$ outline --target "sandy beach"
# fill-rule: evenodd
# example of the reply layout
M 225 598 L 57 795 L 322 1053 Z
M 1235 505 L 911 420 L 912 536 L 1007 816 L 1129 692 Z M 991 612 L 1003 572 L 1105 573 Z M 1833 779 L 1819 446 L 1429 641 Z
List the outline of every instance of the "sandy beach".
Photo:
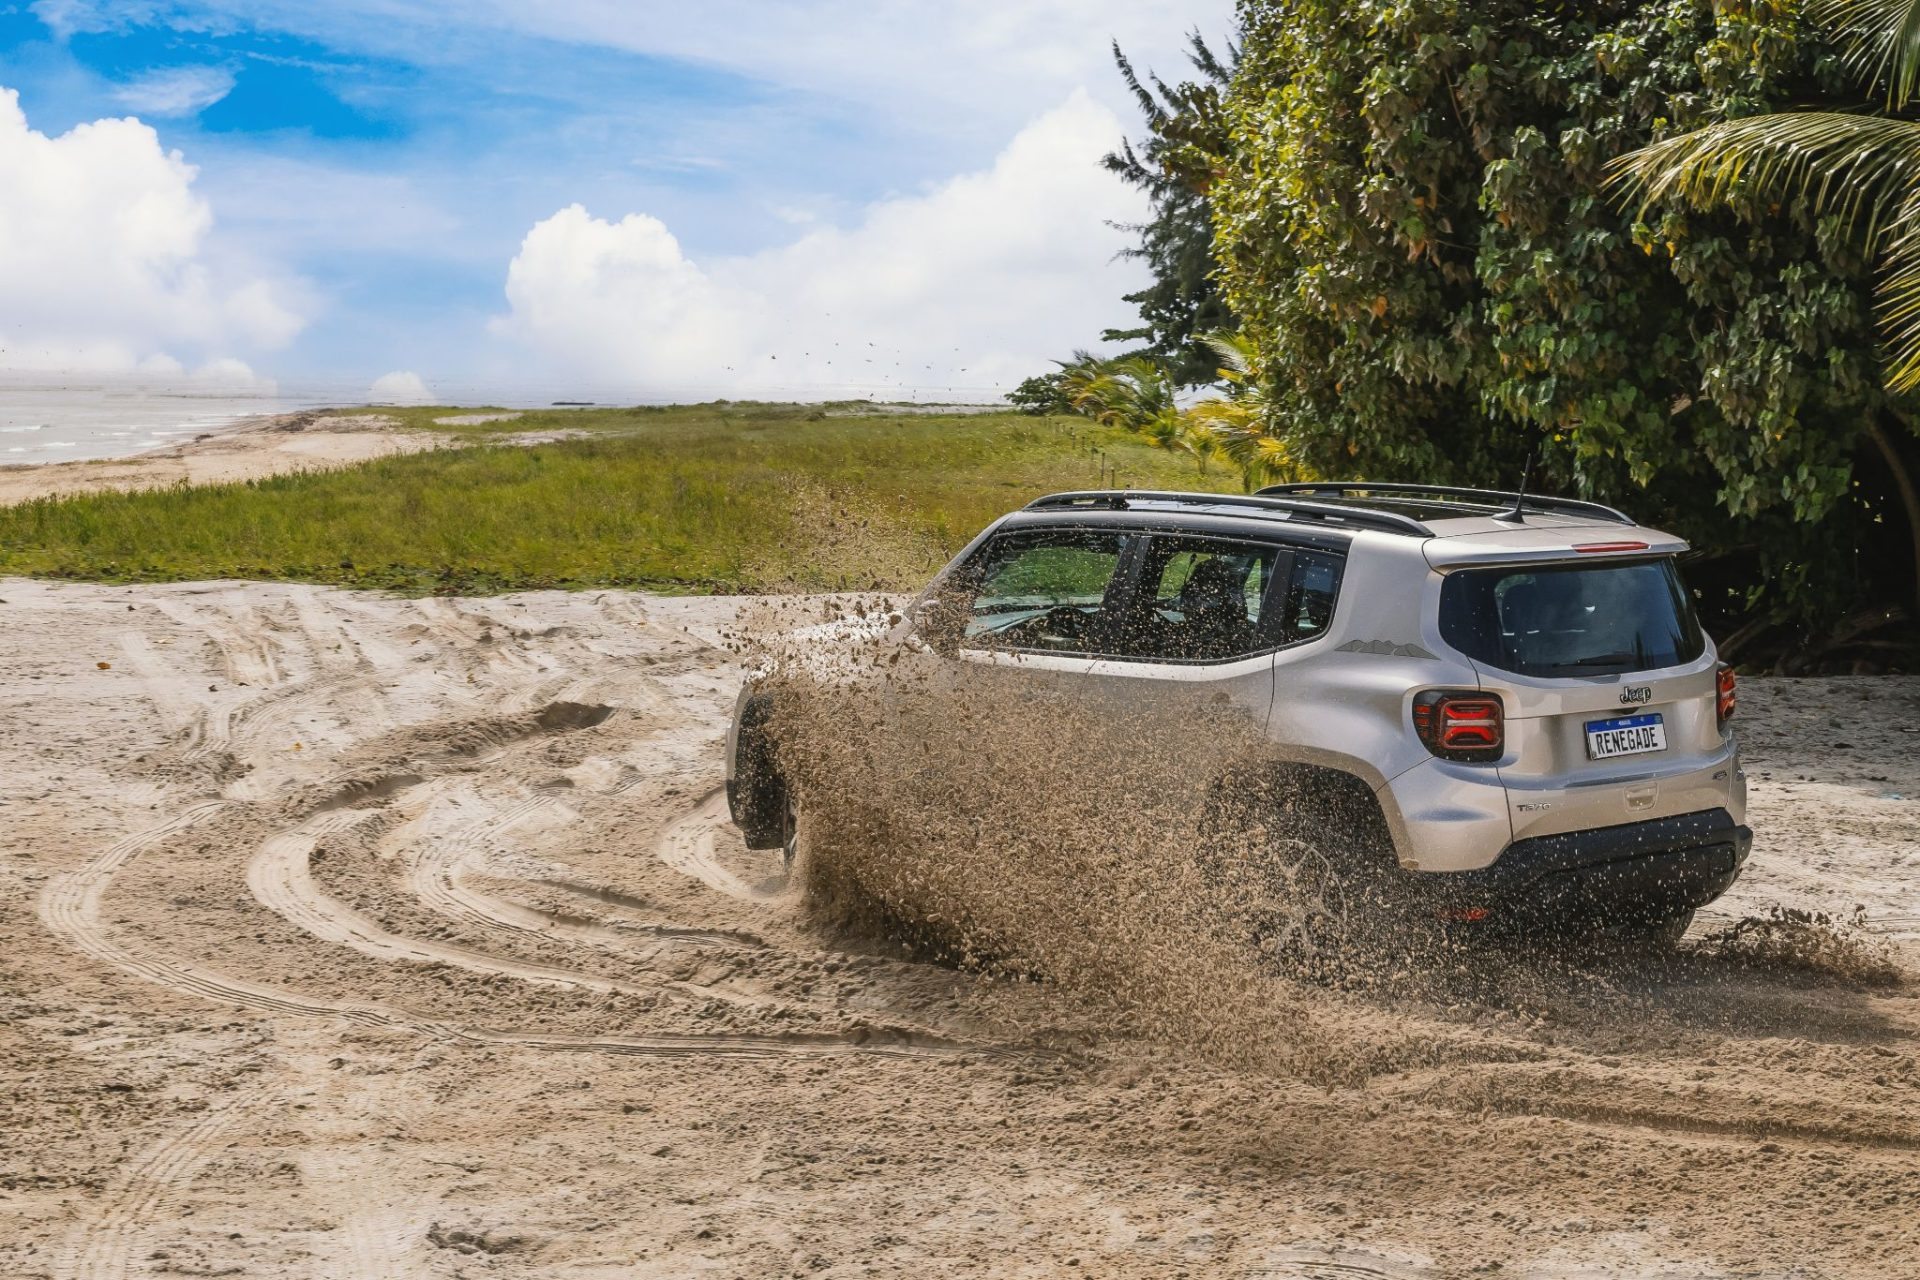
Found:
M 402 429 L 392 419 L 376 414 L 346 414 L 318 410 L 245 419 L 183 443 L 120 458 L 0 467 L 0 506 L 55 495 L 166 487 L 178 483 L 207 484 L 252 480 L 292 472 L 331 468 L 395 454 L 423 451 L 455 443 L 454 437 Z
M 762 3 L 0 0 L 0 1280 L 1920 1280 L 1920 3 Z
M 1460 1048 L 1338 1088 L 1199 1063 L 1180 1046 L 1118 1039 L 1049 994 L 884 954 L 806 923 L 778 856 L 744 849 L 718 798 L 723 730 L 738 674 L 725 637 L 744 602 L 610 592 L 419 600 L 284 584 L 216 582 L 128 588 L 4 579 L 0 595 L 0 1274 L 37 1280 L 225 1275 L 258 1277 L 1141 1276 L 1909 1277 L 1920 1246 L 1920 1007 L 1912 981 L 1870 986 L 1829 971 L 1740 965 L 1702 949 L 1640 974 L 1516 973 L 1443 1002 L 1323 995 L 1385 1034 L 1439 1028 Z M 1919 681 L 1889 678 L 1749 683 L 1744 690 L 1759 846 L 1745 880 L 1694 933 L 1781 905 L 1865 916 L 1866 937 L 1915 969 L 1920 933 L 1911 886 L 1920 827 Z

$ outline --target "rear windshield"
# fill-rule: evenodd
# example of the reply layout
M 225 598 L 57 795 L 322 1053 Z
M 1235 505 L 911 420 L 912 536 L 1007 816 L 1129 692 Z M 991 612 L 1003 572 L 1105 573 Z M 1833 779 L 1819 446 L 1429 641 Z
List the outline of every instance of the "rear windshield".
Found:
M 1447 575 L 1443 587 L 1440 623 L 1445 642 L 1478 662 L 1510 673 L 1548 677 L 1579 677 L 1653 670 L 1689 663 L 1702 655 L 1705 643 L 1688 595 L 1670 557 L 1629 563 L 1464 570 Z

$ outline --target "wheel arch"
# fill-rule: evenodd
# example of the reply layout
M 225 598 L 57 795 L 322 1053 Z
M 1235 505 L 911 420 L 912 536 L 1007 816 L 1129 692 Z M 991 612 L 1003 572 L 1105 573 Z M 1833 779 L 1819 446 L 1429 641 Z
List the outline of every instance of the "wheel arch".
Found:
M 1294 760 L 1268 760 L 1240 763 L 1223 771 L 1213 782 L 1211 803 L 1226 810 L 1267 815 L 1289 815 L 1316 827 L 1353 836 L 1353 851 L 1388 866 L 1397 865 L 1396 846 L 1389 821 L 1376 788 L 1359 774 L 1328 764 Z

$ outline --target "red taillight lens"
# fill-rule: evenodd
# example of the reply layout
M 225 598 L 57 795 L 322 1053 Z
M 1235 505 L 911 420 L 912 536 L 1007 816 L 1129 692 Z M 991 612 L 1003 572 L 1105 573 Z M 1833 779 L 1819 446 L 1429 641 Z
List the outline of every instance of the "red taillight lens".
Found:
M 1412 716 L 1416 734 L 1433 754 L 1442 758 L 1474 762 L 1496 761 L 1504 752 L 1503 706 L 1498 696 L 1464 692 L 1428 691 L 1417 696 L 1412 707 Z
M 1730 665 L 1720 664 L 1717 674 L 1717 720 L 1723 725 L 1734 716 L 1737 708 L 1737 678 L 1734 670 Z
M 1481 750 L 1500 748 L 1503 737 L 1502 711 L 1499 702 L 1490 700 L 1448 700 L 1441 705 L 1440 741 L 1442 746 L 1451 749 Z

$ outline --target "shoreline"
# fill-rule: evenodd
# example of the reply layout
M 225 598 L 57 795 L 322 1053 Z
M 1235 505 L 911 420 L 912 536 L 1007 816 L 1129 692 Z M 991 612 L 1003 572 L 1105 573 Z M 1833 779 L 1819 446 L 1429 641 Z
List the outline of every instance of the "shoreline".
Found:
M 460 443 L 454 435 L 403 428 L 397 420 L 381 413 L 357 413 L 331 409 L 308 409 L 285 413 L 249 415 L 173 444 L 108 458 L 0 464 L 0 506 L 87 493 L 165 488 L 178 483 L 197 485 L 241 482 L 306 471 L 325 470 L 394 455 L 424 451 Z
M 454 431 L 405 426 L 399 418 L 378 408 L 327 406 L 239 416 L 178 441 L 107 457 L 0 463 L 0 508 L 40 499 L 112 491 L 126 492 L 169 487 L 176 484 L 209 485 L 262 479 L 278 475 L 335 469 L 388 456 L 471 446 L 479 441 Z M 818 406 L 824 418 L 1000 413 L 1001 407 L 983 405 L 852 403 Z M 535 410 L 513 408 L 464 410 L 456 406 L 440 406 L 448 416 L 434 419 L 435 426 L 457 428 L 516 419 Z M 581 434 L 564 429 L 492 435 L 487 443 L 529 445 L 547 443 Z M 595 405 L 582 408 L 605 409 L 619 406 Z

